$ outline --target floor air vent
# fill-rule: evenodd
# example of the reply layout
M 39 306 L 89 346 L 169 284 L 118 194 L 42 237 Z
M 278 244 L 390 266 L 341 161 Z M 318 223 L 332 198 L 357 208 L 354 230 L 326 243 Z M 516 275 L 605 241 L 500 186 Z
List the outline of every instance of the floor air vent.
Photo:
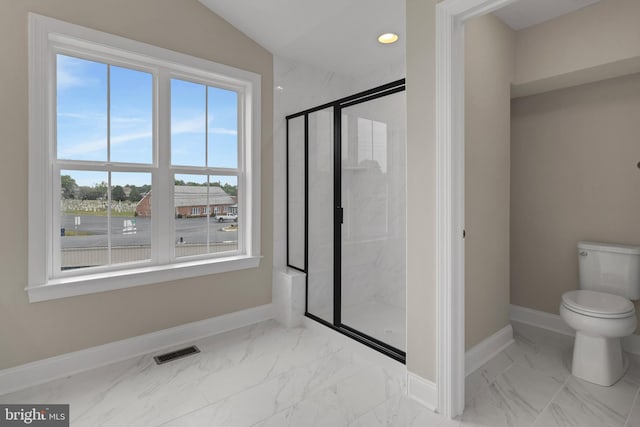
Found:
M 158 365 L 160 365 L 171 361 L 189 356 L 195 354 L 199 353 L 201 351 L 195 346 L 191 346 L 181 349 L 168 353 L 156 356 L 154 356 L 154 359 Z

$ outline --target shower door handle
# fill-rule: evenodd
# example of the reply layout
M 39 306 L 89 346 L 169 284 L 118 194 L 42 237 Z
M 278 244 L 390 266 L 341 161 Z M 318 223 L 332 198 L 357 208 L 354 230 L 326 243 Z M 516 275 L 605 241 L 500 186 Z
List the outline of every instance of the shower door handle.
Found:
M 344 209 L 341 207 L 337 207 L 336 210 L 336 220 L 339 224 L 343 224 L 344 218 Z

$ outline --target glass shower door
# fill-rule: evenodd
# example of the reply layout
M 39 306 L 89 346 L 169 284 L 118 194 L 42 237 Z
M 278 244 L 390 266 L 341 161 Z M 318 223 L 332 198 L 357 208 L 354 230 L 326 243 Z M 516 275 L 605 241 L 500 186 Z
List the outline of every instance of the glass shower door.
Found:
M 342 326 L 373 339 L 381 344 L 405 352 L 406 348 L 405 197 L 405 91 L 359 102 L 341 109 L 341 200 L 342 214 L 341 237 L 341 320 Z
M 287 116 L 287 266 L 306 273 L 305 316 L 404 363 L 406 359 L 405 298 L 405 83 L 403 79 Z

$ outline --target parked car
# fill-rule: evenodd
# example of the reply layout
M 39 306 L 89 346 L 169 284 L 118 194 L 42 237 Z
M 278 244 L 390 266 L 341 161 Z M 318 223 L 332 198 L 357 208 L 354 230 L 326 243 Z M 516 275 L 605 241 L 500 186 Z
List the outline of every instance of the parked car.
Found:
M 229 221 L 237 222 L 237 214 L 228 213 L 226 214 L 225 214 L 217 216 L 217 218 L 218 222 L 222 222 Z

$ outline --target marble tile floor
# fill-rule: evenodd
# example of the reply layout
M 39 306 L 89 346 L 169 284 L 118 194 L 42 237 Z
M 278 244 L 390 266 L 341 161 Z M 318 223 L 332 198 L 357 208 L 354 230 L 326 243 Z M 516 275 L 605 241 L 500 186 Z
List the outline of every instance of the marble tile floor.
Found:
M 269 427 L 342 426 L 365 427 L 563 426 L 640 426 L 640 403 L 637 398 L 640 387 L 640 361 L 633 360 L 630 369 L 623 379 L 612 387 L 599 387 L 572 377 L 568 368 L 571 356 L 572 338 L 513 322 L 516 342 L 467 378 L 465 413 L 456 420 L 448 420 L 428 410 L 405 396 L 405 366 L 372 356 L 370 351 L 311 329 L 301 328 L 286 330 L 272 320 L 195 342 L 202 352 L 198 355 L 157 366 L 150 355 L 115 364 L 0 397 L 0 403 L 71 403 L 71 426 L 164 426 Z
M 473 426 L 596 427 L 616 426 L 621 427 L 640 427 L 640 401 L 638 395 L 640 387 L 640 360 L 630 356 L 630 368 L 624 377 L 611 387 L 602 387 L 573 377 L 570 372 L 573 344 L 573 338 L 512 321 L 515 343 L 466 378 L 466 406 L 463 415 L 457 420 L 461 426 Z
M 343 308 L 342 317 L 342 322 L 347 325 L 370 336 L 401 350 L 406 351 L 406 310 L 402 308 L 380 301 L 374 300 L 370 300 L 359 304 Z
M 194 342 L 202 353 L 157 366 L 149 355 L 82 373 L 0 397 L 0 403 L 70 403 L 71 426 L 211 426 L 222 427 L 261 426 L 332 426 L 439 426 L 448 421 L 405 397 L 406 375 L 404 366 L 368 349 L 348 340 L 348 344 L 311 328 L 284 329 L 273 320 Z

